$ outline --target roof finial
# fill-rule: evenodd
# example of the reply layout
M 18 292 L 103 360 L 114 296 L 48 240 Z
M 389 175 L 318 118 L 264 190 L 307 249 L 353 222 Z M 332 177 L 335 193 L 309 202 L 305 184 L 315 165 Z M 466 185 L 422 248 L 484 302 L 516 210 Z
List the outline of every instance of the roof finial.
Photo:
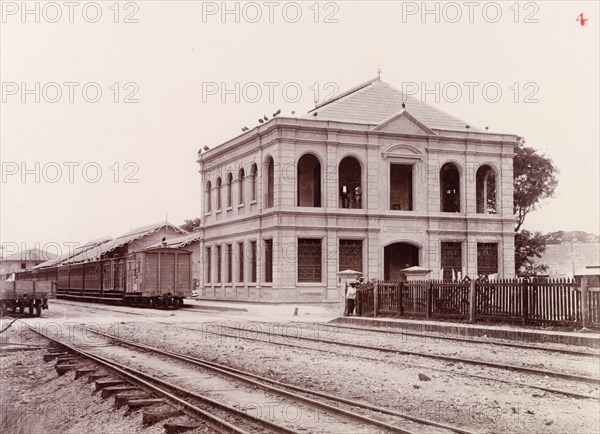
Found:
M 381 73 L 382 71 L 380 65 L 379 65 L 377 70 L 378 78 L 379 80 L 381 77 Z

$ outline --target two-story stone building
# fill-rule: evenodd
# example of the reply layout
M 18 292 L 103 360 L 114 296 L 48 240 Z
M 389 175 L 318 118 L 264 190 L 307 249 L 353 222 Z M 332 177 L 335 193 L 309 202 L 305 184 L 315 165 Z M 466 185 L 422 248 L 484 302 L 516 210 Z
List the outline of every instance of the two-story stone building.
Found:
M 402 278 L 401 269 L 416 265 L 432 270 L 427 278 L 455 278 L 466 275 L 493 274 L 503 277 L 514 277 L 513 157 L 518 136 L 480 131 L 437 109 L 406 95 L 376 78 L 318 106 L 304 117 L 277 117 L 199 155 L 202 190 L 202 236 L 200 240 L 200 268 L 201 296 L 207 298 L 284 302 L 289 301 L 338 301 L 341 286 L 336 273 L 346 269 L 360 270 L 366 278 L 397 280 Z

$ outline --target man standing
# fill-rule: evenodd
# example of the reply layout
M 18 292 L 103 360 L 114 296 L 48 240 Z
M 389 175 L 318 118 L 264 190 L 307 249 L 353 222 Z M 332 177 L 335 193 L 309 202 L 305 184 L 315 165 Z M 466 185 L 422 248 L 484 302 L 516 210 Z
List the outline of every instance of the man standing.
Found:
M 346 316 L 351 316 L 354 314 L 356 294 L 357 290 L 356 289 L 356 283 L 350 283 L 346 294 Z

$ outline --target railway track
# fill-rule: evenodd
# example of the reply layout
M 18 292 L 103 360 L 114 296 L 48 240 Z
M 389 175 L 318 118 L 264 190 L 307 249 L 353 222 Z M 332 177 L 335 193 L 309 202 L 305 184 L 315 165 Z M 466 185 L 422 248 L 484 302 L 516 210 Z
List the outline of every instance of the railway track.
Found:
M 563 379 L 593 384 L 600 384 L 600 379 L 595 377 L 591 377 L 546 370 L 532 368 L 520 366 L 503 364 L 472 359 L 454 357 L 436 354 L 424 353 L 422 352 L 380 347 L 355 343 L 342 342 L 328 339 L 313 338 L 309 337 L 295 336 L 294 339 L 322 343 L 337 345 L 366 350 L 403 355 L 419 356 L 448 362 L 452 362 L 483 366 L 512 371 Z M 282 337 L 289 339 L 289 335 L 267 331 L 252 330 L 252 333 L 263 334 Z M 246 329 L 219 324 L 219 327 L 231 330 L 249 332 Z
M 537 345 L 531 345 L 493 340 L 489 340 L 474 338 L 465 338 L 423 333 L 416 333 L 404 331 L 399 331 L 385 330 L 374 328 L 334 325 L 332 324 L 320 323 L 320 326 L 340 330 L 348 330 L 370 332 L 390 335 L 418 337 L 425 339 L 443 340 L 468 343 L 515 348 L 530 350 L 534 350 L 553 353 L 597 358 L 600 357 L 600 352 L 596 352 L 573 350 L 563 348 L 549 347 L 544 347 Z
M 488 381 L 492 381 L 507 384 L 516 385 L 520 387 L 533 389 L 558 395 L 566 396 L 572 398 L 583 399 L 600 400 L 600 397 L 566 390 L 540 386 L 512 380 L 505 380 L 497 377 L 485 376 L 468 373 L 463 373 L 451 370 L 437 368 L 430 366 L 426 366 L 410 363 L 402 362 L 401 364 L 408 367 L 426 368 L 431 370 L 435 370 L 447 374 L 458 375 L 464 377 L 473 378 Z M 164 322 L 160 322 L 160 324 L 183 329 L 237 339 L 240 339 L 274 345 L 284 346 L 292 348 L 321 352 L 343 356 L 350 356 L 356 358 L 374 361 L 382 361 L 378 358 L 365 356 L 354 353 L 350 354 L 333 350 L 331 348 L 323 349 L 316 348 L 284 342 L 276 342 L 272 340 L 267 340 L 237 335 L 233 335 L 200 329 L 191 327 L 187 327 Z M 353 346 L 343 343 L 335 343 L 342 346 Z M 289 336 L 285 336 L 289 341 Z
M 215 431 L 221 433 L 233 433 L 242 434 L 254 432 L 293 433 L 297 432 L 285 427 L 253 416 L 244 411 L 224 405 L 208 397 L 186 389 L 163 380 L 154 375 L 148 374 L 115 361 L 92 353 L 70 343 L 52 337 L 24 323 L 27 329 L 43 337 L 74 354 L 90 361 L 104 368 L 143 390 L 150 393 L 161 397 L 175 409 L 190 417 L 207 425 Z M 227 421 L 234 418 L 234 422 Z M 244 421 L 243 427 L 240 421 Z M 204 408 L 200 407 L 199 402 Z
M 177 325 L 170 322 L 158 321 L 157 323 L 167 326 L 212 334 L 226 337 L 260 342 L 272 345 L 278 345 L 314 351 L 319 351 L 371 360 L 381 360 L 354 353 L 350 354 L 332 350 L 331 345 L 354 348 L 382 353 L 416 356 L 449 362 L 483 366 L 498 369 L 545 377 L 591 384 L 600 384 L 600 380 L 597 378 L 518 366 L 514 366 L 462 358 L 389 348 L 378 347 L 360 344 L 355 344 L 325 339 L 302 337 L 294 337 L 294 339 L 326 344 L 329 346 L 326 350 L 302 345 L 289 343 L 291 336 L 277 333 L 256 331 L 260 334 L 284 337 L 287 342 L 274 342 L 272 339 L 268 340 L 243 336 L 239 334 L 233 335 L 212 330 L 202 329 Z M 526 383 L 522 381 L 517 381 L 485 376 L 445 369 L 435 368 L 427 365 L 427 369 L 433 369 L 449 374 L 494 381 L 509 384 L 514 384 L 518 386 L 540 390 L 551 393 L 581 399 L 588 399 L 599 400 L 600 398 L 575 391 L 542 386 Z M 233 332 L 249 332 L 249 330 L 236 327 L 222 326 L 217 323 L 212 323 L 229 329 Z M 405 366 L 422 368 L 424 366 L 418 364 L 402 362 Z M 253 333 L 257 330 L 251 330 Z
M 307 429 L 311 432 L 328 432 L 341 430 L 362 433 L 387 432 L 408 434 L 434 431 L 441 433 L 454 432 L 466 434 L 471 432 L 460 428 L 415 417 L 365 403 L 355 402 L 316 391 L 298 387 L 248 373 L 200 359 L 125 340 L 88 327 L 76 326 L 88 332 L 94 333 L 117 345 L 136 349 L 138 360 L 142 357 L 148 359 L 148 352 L 165 359 L 172 365 L 175 360 L 182 363 L 195 366 L 227 378 L 236 383 L 244 383 L 254 389 L 260 389 L 255 395 L 267 396 L 272 407 L 275 397 L 281 397 L 297 406 L 311 407 L 316 409 L 320 422 L 324 422 L 324 426 L 319 429 L 276 423 L 264 418 L 251 416 L 248 412 L 205 395 L 159 378 L 160 374 L 152 374 L 119 362 L 115 360 L 89 351 L 88 347 L 101 347 L 106 351 L 107 345 L 86 345 L 86 349 L 51 337 L 31 327 L 29 329 L 81 356 L 99 364 L 125 378 L 129 382 L 161 396 L 170 402 L 172 406 L 197 419 L 204 420 L 210 415 L 217 414 L 216 420 L 210 420 L 211 426 L 216 427 L 219 432 L 296 432 Z M 232 417 L 236 421 L 241 419 L 245 421 L 245 426 L 231 421 Z M 250 418 L 251 428 L 246 429 Z
M 316 323 L 320 327 L 325 327 L 338 330 L 346 330 L 370 332 L 380 334 L 417 337 L 417 338 L 461 342 L 478 345 L 488 345 L 500 347 L 515 348 L 553 353 L 586 357 L 600 358 L 600 351 L 596 352 L 576 350 L 555 347 L 523 344 L 490 339 L 468 338 L 455 337 L 438 334 L 418 333 L 403 331 L 384 330 L 376 328 L 348 326 L 326 323 Z M 199 314 L 222 318 L 222 314 L 217 314 L 210 311 L 204 310 L 200 307 L 184 305 L 185 312 L 191 312 Z M 139 312 L 129 312 L 118 310 L 113 311 L 134 315 L 143 316 L 148 316 L 147 311 Z M 105 309 L 92 306 L 81 305 L 81 303 L 73 304 L 68 303 L 68 305 L 75 305 L 90 309 L 99 310 Z M 294 323 L 293 324 L 303 325 L 303 323 Z
M 120 344 L 190 363 L 221 375 L 236 379 L 257 387 L 265 389 L 274 394 L 279 394 L 317 406 L 341 416 L 343 416 L 363 422 L 382 428 L 387 431 L 408 433 L 413 432 L 405 428 L 398 427 L 365 415 L 357 413 L 355 409 L 393 416 L 411 422 L 428 427 L 440 428 L 443 432 L 454 432 L 464 434 L 469 434 L 473 432 L 458 427 L 416 417 L 389 409 L 373 405 L 369 403 L 343 398 L 312 389 L 297 386 L 247 372 L 203 359 L 165 350 L 113 336 L 94 329 L 87 329 L 91 332 L 97 334 Z M 332 403 L 346 405 L 353 410 L 340 408 L 332 405 Z M 315 398 L 324 398 L 326 402 L 319 401 Z

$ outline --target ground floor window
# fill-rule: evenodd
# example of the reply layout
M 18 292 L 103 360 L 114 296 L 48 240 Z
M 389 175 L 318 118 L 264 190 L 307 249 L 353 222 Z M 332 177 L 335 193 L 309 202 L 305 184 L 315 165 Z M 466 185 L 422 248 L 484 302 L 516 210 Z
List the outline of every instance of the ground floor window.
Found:
M 322 254 L 321 239 L 298 239 L 298 252 L 297 256 L 298 282 L 322 282 Z
M 273 239 L 268 239 L 264 241 L 264 253 L 265 269 L 264 282 L 273 282 Z
M 447 280 L 454 280 L 458 278 L 458 272 L 462 272 L 462 242 L 441 242 L 441 267 L 443 271 L 442 279 Z
M 349 270 L 348 269 L 361 272 L 363 271 L 362 265 L 363 263 L 363 240 L 339 240 L 339 271 Z
M 244 255 L 244 243 L 239 241 L 238 246 L 239 257 L 238 276 L 238 282 L 244 282 L 244 260 L 245 262 Z
M 498 243 L 477 243 L 477 271 L 478 275 L 483 275 L 498 274 Z
M 219 244 L 216 248 L 217 263 L 216 265 L 217 277 L 216 282 L 219 283 L 222 281 L 221 269 L 222 259 L 222 254 L 221 247 Z
M 232 282 L 233 272 L 233 257 L 232 244 L 227 244 L 226 247 L 226 252 L 227 272 L 227 276 L 226 274 L 227 280 L 226 279 L 227 284 Z
M 251 266 L 251 282 L 256 282 L 257 280 L 257 246 L 256 241 L 252 241 L 250 242 Z
M 211 259 L 212 261 L 211 254 L 211 249 L 210 247 L 206 247 L 205 252 L 206 270 L 206 275 L 205 282 L 207 283 L 211 283 L 211 276 L 212 268 Z

